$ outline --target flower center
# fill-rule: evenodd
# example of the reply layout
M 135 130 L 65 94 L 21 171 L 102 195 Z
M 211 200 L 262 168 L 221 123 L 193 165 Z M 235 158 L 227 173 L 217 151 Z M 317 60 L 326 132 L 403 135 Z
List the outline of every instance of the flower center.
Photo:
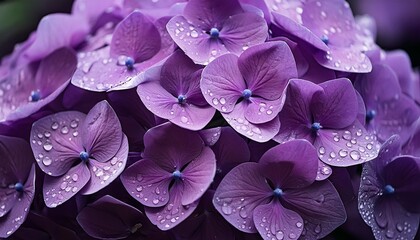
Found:
M 281 197 L 283 194 L 283 190 L 279 188 L 277 188 L 273 190 L 273 195 L 276 197 Z
M 80 156 L 79 154 L 81 160 L 84 162 L 87 162 L 89 158 L 89 154 L 85 151 L 80 152 Z
M 385 186 L 383 190 L 384 192 L 384 194 L 389 195 L 394 193 L 395 192 L 395 188 L 391 185 L 389 185 L 389 184 Z
M 313 131 L 317 131 L 321 129 L 322 127 L 320 123 L 316 122 L 314 122 L 311 126 L 311 128 Z
M 249 99 L 252 95 L 252 91 L 249 89 L 245 89 L 242 94 L 242 97 L 245 99 Z
M 187 99 L 185 95 L 179 95 L 178 98 L 178 103 L 181 104 L 185 104 L 186 103 L 186 99 Z
M 39 90 L 33 90 L 35 91 L 31 91 L 31 93 L 29 97 L 29 101 L 32 102 L 36 102 L 40 100 L 41 98 L 41 94 Z
M 377 114 L 375 110 L 368 110 L 366 114 L 366 122 L 368 122 L 368 123 L 375 118 L 376 114 Z
M 23 192 L 24 188 L 23 189 L 23 184 L 19 182 L 15 184 L 14 187 L 17 192 Z
M 212 38 L 218 38 L 220 33 L 218 29 L 213 27 L 213 29 L 212 27 L 209 33 Z
M 182 175 L 182 174 L 179 170 L 175 170 L 172 174 L 173 178 L 176 179 L 181 179 Z
M 323 35 L 322 34 L 321 39 L 327 46 L 329 43 L 329 39 L 327 35 Z
M 134 66 L 134 62 L 135 63 L 133 58 L 129 57 L 127 57 L 125 61 L 125 67 L 126 65 L 127 69 L 132 70 Z

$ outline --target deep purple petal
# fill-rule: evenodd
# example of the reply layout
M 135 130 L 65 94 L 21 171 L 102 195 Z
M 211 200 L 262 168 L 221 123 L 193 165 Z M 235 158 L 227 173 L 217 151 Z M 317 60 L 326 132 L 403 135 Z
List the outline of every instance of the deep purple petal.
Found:
M 311 103 L 311 110 L 313 114 L 314 121 L 320 123 L 323 128 L 340 129 L 348 126 L 354 122 L 357 116 L 358 110 L 358 105 L 357 96 L 351 82 L 347 79 L 335 79 L 337 80 L 332 80 L 319 84 L 323 89 L 323 92 L 314 93 Z
M 262 43 L 267 39 L 268 35 L 268 29 L 267 24 L 264 18 L 254 13 L 247 12 L 235 15 L 228 18 L 223 24 L 223 26 L 220 30 L 220 38 L 223 43 L 228 51 L 236 55 L 240 55 L 246 49 L 251 46 Z
M 46 175 L 44 179 L 43 190 L 44 201 L 47 207 L 54 208 L 62 204 L 71 198 L 75 195 L 86 185 L 90 178 L 90 173 L 88 167 L 84 163 L 80 163 L 75 166 L 71 168 L 63 175 L 59 177 L 54 177 Z
M 303 229 L 303 221 L 301 217 L 295 212 L 291 210 L 284 208 L 277 199 L 273 199 L 270 203 L 259 206 L 255 208 L 253 215 L 253 219 L 256 227 L 261 236 L 264 240 L 281 239 L 294 239 L 298 238 L 301 234 Z
M 279 180 L 274 183 L 285 188 L 299 188 L 308 186 L 313 183 L 316 177 L 318 166 L 318 161 L 315 148 L 306 140 L 292 140 L 269 149 L 261 158 L 259 163 L 264 164 L 268 164 L 274 171 L 274 166 L 278 166 L 279 170 L 275 170 L 279 172 L 279 174 L 275 174 L 270 180 L 274 181 L 278 179 Z M 280 174 L 282 172 L 282 168 L 287 168 L 281 166 L 286 162 L 292 162 L 292 168 L 289 172 Z
M 116 155 L 117 152 L 120 148 L 123 138 L 122 128 L 117 115 L 107 101 L 101 101 L 92 108 L 87 115 L 85 120 L 82 124 L 82 136 L 83 146 L 90 157 L 100 162 L 106 162 Z
M 234 111 L 227 113 L 223 113 L 222 115 L 231 126 L 233 128 L 239 133 L 255 141 L 260 142 L 266 142 L 272 139 L 278 132 L 280 128 L 280 122 L 278 117 L 276 117 L 272 120 L 268 122 L 260 124 L 255 124 L 250 122 L 246 119 L 245 112 L 249 104 L 245 100 L 235 105 Z
M 280 111 L 281 111 L 285 101 L 286 97 L 285 95 L 282 95 L 280 99 L 266 101 L 264 98 L 256 97 L 251 97 L 250 102 L 247 107 L 244 114 L 246 119 L 251 122 L 256 124 L 260 124 L 268 122 L 276 118 Z
M 317 92 L 322 92 L 322 87 L 305 80 L 294 79 L 289 82 L 289 84 L 287 88 L 285 105 L 279 115 L 282 126 L 277 136 L 275 136 L 275 140 L 279 142 L 283 142 L 290 139 L 301 138 L 306 139 L 312 142 L 313 140 L 310 129 L 312 122 L 312 115 L 310 105 L 313 94 Z
M 345 72 L 360 73 L 369 73 L 373 68 L 368 56 L 361 52 L 358 47 L 341 48 L 337 47 L 331 46 L 327 52 L 318 51 L 313 55 L 316 61 L 321 65 L 325 67 L 333 70 Z
M 36 165 L 32 164 L 31 168 L 28 174 L 29 174 L 26 180 L 23 184 L 23 192 L 17 194 L 15 199 L 15 203 L 12 209 L 4 216 L 0 218 L 0 238 L 7 238 L 21 226 L 24 222 L 26 218 L 35 195 L 35 166 Z
M 237 101 L 242 95 L 242 92 L 247 88 L 238 66 L 238 57 L 232 54 L 227 54 L 218 58 L 205 67 L 202 73 L 202 78 L 200 84 L 202 93 L 209 104 L 219 111 L 226 112 L 231 112 L 234 108 Z
M 159 207 L 163 206 L 167 204 L 169 200 L 168 194 L 170 181 L 172 180 L 172 175 L 159 167 L 157 164 L 150 160 L 140 160 L 132 165 L 123 172 L 121 176 L 121 180 L 124 186 L 130 195 L 138 201 L 143 204 L 147 206 L 154 207 Z
M 111 196 L 107 195 L 103 197 L 83 208 L 79 213 L 76 218 L 81 227 L 87 232 L 89 236 L 102 239 L 120 239 L 128 237 L 137 227 L 142 227 L 146 220 L 145 216 L 137 209 Z
M 160 50 L 161 44 L 160 35 L 155 25 L 144 15 L 138 11 L 135 11 L 129 15 L 115 28 L 111 44 L 111 56 L 117 59 L 121 56 L 131 57 L 136 63 L 144 61 L 152 57 Z
M 258 164 L 249 162 L 250 163 L 244 163 L 231 170 L 224 178 L 218 187 L 213 198 L 213 203 L 218 212 L 231 224 L 238 229 L 244 232 L 253 233 L 258 232 L 254 224 L 253 215 L 254 209 L 261 204 L 268 203 L 268 202 L 273 190 L 269 186 L 266 181 Z
M 84 151 L 82 144 L 81 136 L 83 133 L 81 130 L 81 124 L 85 121 L 86 115 L 82 113 L 73 111 L 62 112 L 42 118 L 33 124 L 31 132 L 31 145 L 34 156 L 41 170 L 52 176 L 59 176 L 67 172 L 70 168 L 79 158 L 81 152 Z
M 263 98 L 267 100 L 275 100 L 280 98 L 287 84 L 289 79 L 297 77 L 297 70 L 293 55 L 288 45 L 284 42 L 270 42 L 251 47 L 242 54 L 238 60 L 238 65 L 246 83 L 248 89 L 252 90 L 252 94 Z
M 335 188 L 327 179 L 323 181 L 317 181 L 305 188 L 301 189 L 292 189 L 284 192 L 283 200 L 291 207 L 291 210 L 296 211 L 302 218 L 306 222 L 304 223 L 305 233 L 302 239 L 318 239 L 325 236 L 345 222 L 346 218 L 346 212 L 342 202 Z
M 124 134 L 121 146 L 116 155 L 106 162 L 100 162 L 90 158 L 88 164 L 91 177 L 89 181 L 85 186 L 79 193 L 86 195 L 92 194 L 102 189 L 107 186 L 117 178 L 121 174 L 124 169 L 126 165 L 128 154 L 128 139 Z
M 188 205 L 183 205 L 181 202 L 182 196 L 184 192 L 183 185 L 175 183 L 169 191 L 169 200 L 165 206 L 159 207 L 145 207 L 145 212 L 150 221 L 154 224 L 160 229 L 165 231 L 170 229 L 176 226 L 192 214 L 198 205 L 198 201 L 192 203 Z
M 213 27 L 220 27 L 223 22 L 231 16 L 235 15 L 239 13 L 243 12 L 242 8 L 238 0 L 190 0 L 186 6 L 184 10 L 184 15 L 186 19 L 196 25 L 204 28 L 208 28 L 208 30 Z
M 403 156 L 392 159 L 394 160 L 385 166 L 383 174 L 384 174 L 384 180 L 386 184 L 390 184 L 395 189 L 395 193 L 397 201 L 408 211 L 414 213 L 420 213 L 420 195 L 417 193 L 420 193 L 420 186 L 418 183 L 420 180 L 420 159 L 409 156 Z
M 314 145 L 318 151 L 318 155 L 321 161 L 332 166 L 350 166 L 359 164 L 373 159 L 377 157 L 380 145 L 376 138 L 376 136 L 366 130 L 361 123 L 356 120 L 353 124 L 348 127 L 339 130 L 325 129 L 319 130 Z
M 204 146 L 204 143 L 198 133 L 183 129 L 170 123 L 165 123 L 149 130 L 145 135 L 144 139 L 145 145 L 144 158 L 152 160 L 164 170 L 171 174 L 176 170 L 181 170 L 181 168 L 201 154 Z M 189 144 L 185 144 L 187 140 Z M 161 146 L 165 146 L 164 150 Z
M 204 193 L 213 181 L 216 171 L 216 161 L 215 156 L 212 150 L 208 147 L 204 147 L 203 150 L 199 156 L 190 162 L 182 172 L 182 176 L 184 187 L 184 192 L 181 201 L 182 205 L 187 205 L 192 203 L 200 198 Z

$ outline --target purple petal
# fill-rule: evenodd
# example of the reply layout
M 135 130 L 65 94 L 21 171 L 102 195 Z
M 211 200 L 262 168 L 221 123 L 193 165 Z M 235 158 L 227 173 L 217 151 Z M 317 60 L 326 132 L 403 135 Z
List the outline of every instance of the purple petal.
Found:
M 322 181 L 316 181 L 311 185 L 303 189 L 291 189 L 284 193 L 283 199 L 292 207 L 291 209 L 299 214 L 305 222 L 304 227 L 304 233 L 303 239 L 318 239 L 325 236 L 345 222 L 346 218 L 346 212 L 340 197 L 332 184 L 327 180 Z
M 86 117 L 86 115 L 82 113 L 73 111 L 62 112 L 42 118 L 33 124 L 31 132 L 31 145 L 34 156 L 41 170 L 52 176 L 60 176 L 67 172 L 70 168 L 79 158 L 81 152 L 84 151 L 82 144 L 81 136 L 83 133 L 80 128 Z
M 258 164 L 249 162 L 250 163 L 244 163 L 231 170 L 224 178 L 218 187 L 213 198 L 213 203 L 216 209 L 228 222 L 241 231 L 249 233 L 255 233 L 257 230 L 254 223 L 253 216 L 254 209 L 261 204 L 269 203 L 268 202 L 273 190 L 269 187 L 261 170 Z
M 68 48 L 60 48 L 52 53 L 44 59 L 42 60 L 38 69 L 35 77 L 35 81 L 41 92 L 43 98 L 49 95 L 70 79 L 76 69 L 77 61 L 76 56 L 74 51 Z
M 289 188 L 299 188 L 308 186 L 313 183 L 316 177 L 318 166 L 318 161 L 315 148 L 307 140 L 292 140 L 274 147 L 268 150 L 260 159 L 259 163 L 264 164 L 269 164 L 274 171 L 275 165 L 280 169 L 282 164 L 290 162 L 293 163 L 291 170 L 281 174 L 279 173 L 269 179 L 275 182 L 277 184 Z M 282 170 L 278 170 L 280 173 Z
M 203 141 L 198 133 L 183 129 L 170 123 L 166 123 L 149 130 L 145 135 L 144 139 L 145 145 L 144 158 L 152 160 L 167 172 L 171 173 L 176 170 L 180 170 L 186 164 L 193 160 L 200 155 L 203 149 L 204 145 Z M 163 151 L 162 146 L 166 146 Z M 188 140 L 188 144 L 184 143 Z
M 230 52 L 223 43 L 219 40 L 212 39 L 205 31 L 196 25 L 190 23 L 187 19 L 182 16 L 174 16 L 168 23 L 166 27 L 168 32 L 174 41 L 185 53 L 189 57 L 196 63 L 206 65 L 212 61 L 220 56 Z
M 58 13 L 45 16 L 40 22 L 38 26 L 36 38 L 34 42 L 27 50 L 25 54 L 33 60 L 40 59 L 46 56 L 55 50 L 64 47 L 75 47 L 84 40 L 89 30 L 88 24 L 82 17 L 65 14 Z
M 0 207 L 1 205 L 0 212 L 0 219 L 6 215 L 13 207 L 14 206 L 19 193 L 13 188 L 1 188 L 0 191 Z
M 90 110 L 82 126 L 82 139 L 85 150 L 89 155 L 92 158 L 100 162 L 106 162 L 116 155 L 117 152 L 120 148 L 123 138 L 121 125 L 116 114 L 107 101 L 101 101 Z
M 314 145 L 318 151 L 318 158 L 325 163 L 332 166 L 350 166 L 359 164 L 373 159 L 377 157 L 380 146 L 376 139 L 376 136 L 366 131 L 362 124 L 356 120 L 353 124 L 348 127 L 339 130 L 321 129 L 319 132 Z
M 298 39 L 295 40 L 299 40 L 309 44 L 323 51 L 328 51 L 328 46 L 322 41 L 320 37 L 316 36 L 314 33 L 304 26 L 293 20 L 283 15 L 279 14 L 275 12 L 272 12 L 273 20 L 273 24 L 282 32 L 284 32 Z
M 406 211 L 398 202 L 391 198 L 379 198 L 375 203 L 373 211 L 373 220 L 366 222 L 372 229 L 372 231 L 376 239 L 386 239 L 384 238 L 392 239 L 392 238 L 396 239 L 405 238 L 410 239 L 414 239 L 419 226 L 420 218 L 420 214 L 413 214 Z
M 182 51 L 178 50 L 173 53 L 165 62 L 162 66 L 160 78 L 160 83 L 164 89 L 176 97 L 182 94 L 185 94 L 190 91 L 190 88 L 195 88 L 199 89 L 199 78 L 192 78 L 195 77 L 194 73 L 202 67 L 193 63 L 191 59 L 186 56 Z
M 186 6 L 184 10 L 184 15 L 186 19 L 191 22 L 196 26 L 200 26 L 209 30 L 213 27 L 220 27 L 223 22 L 230 17 L 239 13 L 243 12 L 242 8 L 238 0 L 190 0 Z
M 160 34 L 154 24 L 141 13 L 137 11 L 135 11 L 128 16 L 115 28 L 111 45 L 111 56 L 115 58 L 122 56 L 130 57 L 136 62 L 142 62 L 152 57 L 159 51 L 161 44 Z
M 290 210 L 283 207 L 277 199 L 275 199 L 267 204 L 261 205 L 255 208 L 253 215 L 253 219 L 256 227 L 261 236 L 264 240 L 281 239 L 297 239 L 301 235 L 303 228 L 303 221 L 301 217 L 295 212 Z
M 238 65 L 241 72 L 247 85 L 247 89 L 251 89 L 252 93 L 267 100 L 275 100 L 280 98 L 287 84 L 289 79 L 297 77 L 297 70 L 293 55 L 288 45 L 284 42 L 271 42 L 251 47 L 242 54 L 238 60 Z
M 21 226 L 25 221 L 31 205 L 35 195 L 35 166 L 33 163 L 26 180 L 23 185 L 24 191 L 21 193 L 17 194 L 15 199 L 15 203 L 11 210 L 4 216 L 0 218 L 0 238 L 7 238 Z
M 168 202 L 165 206 L 157 208 L 155 207 L 145 207 L 145 212 L 150 221 L 154 224 L 160 229 L 165 231 L 170 229 L 176 226 L 192 214 L 196 208 L 199 202 L 194 202 L 188 205 L 183 205 L 181 202 L 182 196 L 184 192 L 182 184 L 174 184 L 170 190 L 170 197 Z
M 372 65 L 368 57 L 363 53 L 356 47 L 342 48 L 331 46 L 327 52 L 318 51 L 313 55 L 316 61 L 321 65 L 327 68 L 338 71 L 356 73 L 369 73 L 372 69 Z
M 255 124 L 248 121 L 244 115 L 247 108 L 249 104 L 245 101 L 243 101 L 237 104 L 236 104 L 235 108 L 232 112 L 228 113 L 223 113 L 222 115 L 231 126 L 239 133 L 255 141 L 260 142 L 266 142 L 272 139 L 278 132 L 280 128 L 280 122 L 278 117 L 276 117 L 272 120 L 268 122 L 260 124 Z
M 117 5 L 115 0 L 104 0 L 100 2 L 96 3 L 88 0 L 78 0 L 74 2 L 72 9 L 72 13 L 73 15 L 77 15 L 85 17 L 91 25 L 94 25 L 97 20 L 101 14 L 105 12 L 109 9 L 116 6 Z
M 169 199 L 169 186 L 172 179 L 172 174 L 164 170 L 159 166 L 151 160 L 145 159 L 137 162 L 132 165 L 123 172 L 121 176 L 121 180 L 124 186 L 130 195 L 145 206 L 154 207 L 160 207 L 164 206 L 168 203 Z
M 384 174 L 384 182 L 390 185 L 395 188 L 395 192 L 397 201 L 409 212 L 416 213 L 420 213 L 420 200 L 419 198 L 420 186 L 418 183 L 420 180 L 420 159 L 409 156 L 403 156 L 392 159 L 394 160 L 385 166 L 383 174 Z
M 203 71 L 200 86 L 203 94 L 208 103 L 219 111 L 226 112 L 231 112 L 234 108 L 237 101 L 242 95 L 242 91 L 247 88 L 240 71 L 238 67 L 238 57 L 232 54 L 227 54 L 218 58 L 209 64 Z
M 317 181 L 321 181 L 327 179 L 332 173 L 332 168 L 330 166 L 319 160 L 318 163 L 318 169 L 316 179 Z
M 123 202 L 108 195 L 106 195 L 82 209 L 77 216 L 77 221 L 83 229 L 83 230 L 87 232 L 89 236 L 102 239 L 119 239 L 128 237 L 137 227 L 141 227 L 143 223 L 147 221 L 144 215 L 137 209 Z
M 313 95 L 317 92 L 322 92 L 322 87 L 305 80 L 294 79 L 289 82 L 286 94 L 286 100 L 283 108 L 279 115 L 280 121 L 282 125 L 279 132 L 275 137 L 275 140 L 279 142 L 284 142 L 290 139 L 301 138 L 306 139 L 311 142 L 313 141 L 310 128 L 312 123 L 312 115 L 310 107 L 310 103 Z
M 203 140 L 206 146 L 211 146 L 215 145 L 218 141 L 220 137 L 221 129 L 221 127 L 214 127 L 216 128 L 204 129 L 200 131 L 199 130 L 199 134 Z
M 83 163 L 79 163 L 79 164 L 71 168 L 63 175 L 59 177 L 54 177 L 47 175 L 44 177 L 43 192 L 44 200 L 47 207 L 54 208 L 60 205 L 68 200 L 75 195 L 86 185 L 90 178 L 90 173 L 88 167 Z
M 204 193 L 213 181 L 216 171 L 216 161 L 215 156 L 212 150 L 205 146 L 200 155 L 189 163 L 186 167 L 182 172 L 182 176 L 184 187 L 184 192 L 181 201 L 182 205 L 187 205 L 192 203 L 200 198 Z
M 226 47 L 226 49 L 238 56 L 245 50 L 249 47 L 258 44 L 263 43 L 267 39 L 268 35 L 268 29 L 267 24 L 264 18 L 254 13 L 247 12 L 235 15 L 228 18 L 223 24 L 223 26 L 220 30 L 220 39 Z
M 335 79 L 319 84 L 323 88 L 323 92 L 314 93 L 311 104 L 311 109 L 313 113 L 313 117 L 315 122 L 321 123 L 322 127 L 327 128 L 338 129 L 346 127 L 353 123 L 357 117 L 358 109 L 358 105 L 357 96 L 351 82 L 347 79 Z
M 90 158 L 88 164 L 91 177 L 89 181 L 85 186 L 79 193 L 86 195 L 92 194 L 102 189 L 107 186 L 117 178 L 121 174 L 124 169 L 126 165 L 128 154 L 128 139 L 124 134 L 120 149 L 113 158 L 106 162 L 100 162 Z
M 266 101 L 264 98 L 256 97 L 251 97 L 250 102 L 247 107 L 244 114 L 247 120 L 253 123 L 258 124 L 262 124 L 270 121 L 277 117 L 283 106 L 285 101 L 285 95 L 282 95 L 280 99 Z

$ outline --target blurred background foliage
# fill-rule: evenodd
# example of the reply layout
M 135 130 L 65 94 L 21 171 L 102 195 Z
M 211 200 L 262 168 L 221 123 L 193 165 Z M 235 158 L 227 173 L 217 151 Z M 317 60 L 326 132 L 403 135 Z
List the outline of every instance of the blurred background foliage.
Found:
M 381 47 L 388 50 L 397 49 L 403 49 L 408 52 L 412 60 L 413 66 L 420 66 L 420 0 L 406 0 L 402 1 L 394 0 L 348 0 L 355 15 L 364 14 L 368 14 L 372 16 L 376 19 L 378 31 L 378 36 L 377 41 Z M 23 41 L 28 38 L 29 34 L 36 29 L 38 23 L 42 17 L 50 13 L 59 12 L 66 13 L 70 13 L 73 0 L 0 0 L 0 59 L 4 56 L 11 53 L 15 44 Z M 102 1 L 100 0 L 90 0 L 93 1 Z

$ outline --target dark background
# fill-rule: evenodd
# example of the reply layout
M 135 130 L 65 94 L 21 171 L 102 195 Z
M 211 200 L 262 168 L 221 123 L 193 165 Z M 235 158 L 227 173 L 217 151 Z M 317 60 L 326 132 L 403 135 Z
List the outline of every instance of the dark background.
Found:
M 38 23 L 43 16 L 50 13 L 59 12 L 70 13 L 73 0 L 0 0 L 0 58 L 12 52 L 14 44 L 24 41 L 32 31 L 36 30 Z M 413 66 L 420 66 L 420 17 L 409 19 L 413 17 L 409 13 L 405 16 L 400 14 L 399 18 L 405 17 L 407 21 L 404 22 L 400 25 L 413 25 L 412 28 L 404 28 L 404 26 L 398 26 L 407 30 L 399 35 L 397 40 L 390 40 L 389 37 L 381 32 L 381 28 L 387 27 L 382 25 L 378 27 L 378 36 L 377 41 L 380 46 L 386 50 L 399 49 L 403 49 L 408 52 L 412 60 Z M 374 1 L 372 0 L 350 0 L 349 2 L 355 15 L 360 14 L 365 14 L 371 12 L 375 15 L 380 11 L 380 14 L 391 17 L 395 17 L 395 8 L 391 7 L 384 7 L 379 10 L 366 10 L 359 4 L 363 1 Z M 418 7 L 416 15 L 420 16 L 420 4 L 413 4 L 416 0 L 406 0 L 402 1 L 390 0 L 381 0 L 378 4 L 388 4 L 385 2 L 398 2 L 398 4 L 412 4 L 414 9 Z M 394 21 L 394 19 L 389 20 Z

